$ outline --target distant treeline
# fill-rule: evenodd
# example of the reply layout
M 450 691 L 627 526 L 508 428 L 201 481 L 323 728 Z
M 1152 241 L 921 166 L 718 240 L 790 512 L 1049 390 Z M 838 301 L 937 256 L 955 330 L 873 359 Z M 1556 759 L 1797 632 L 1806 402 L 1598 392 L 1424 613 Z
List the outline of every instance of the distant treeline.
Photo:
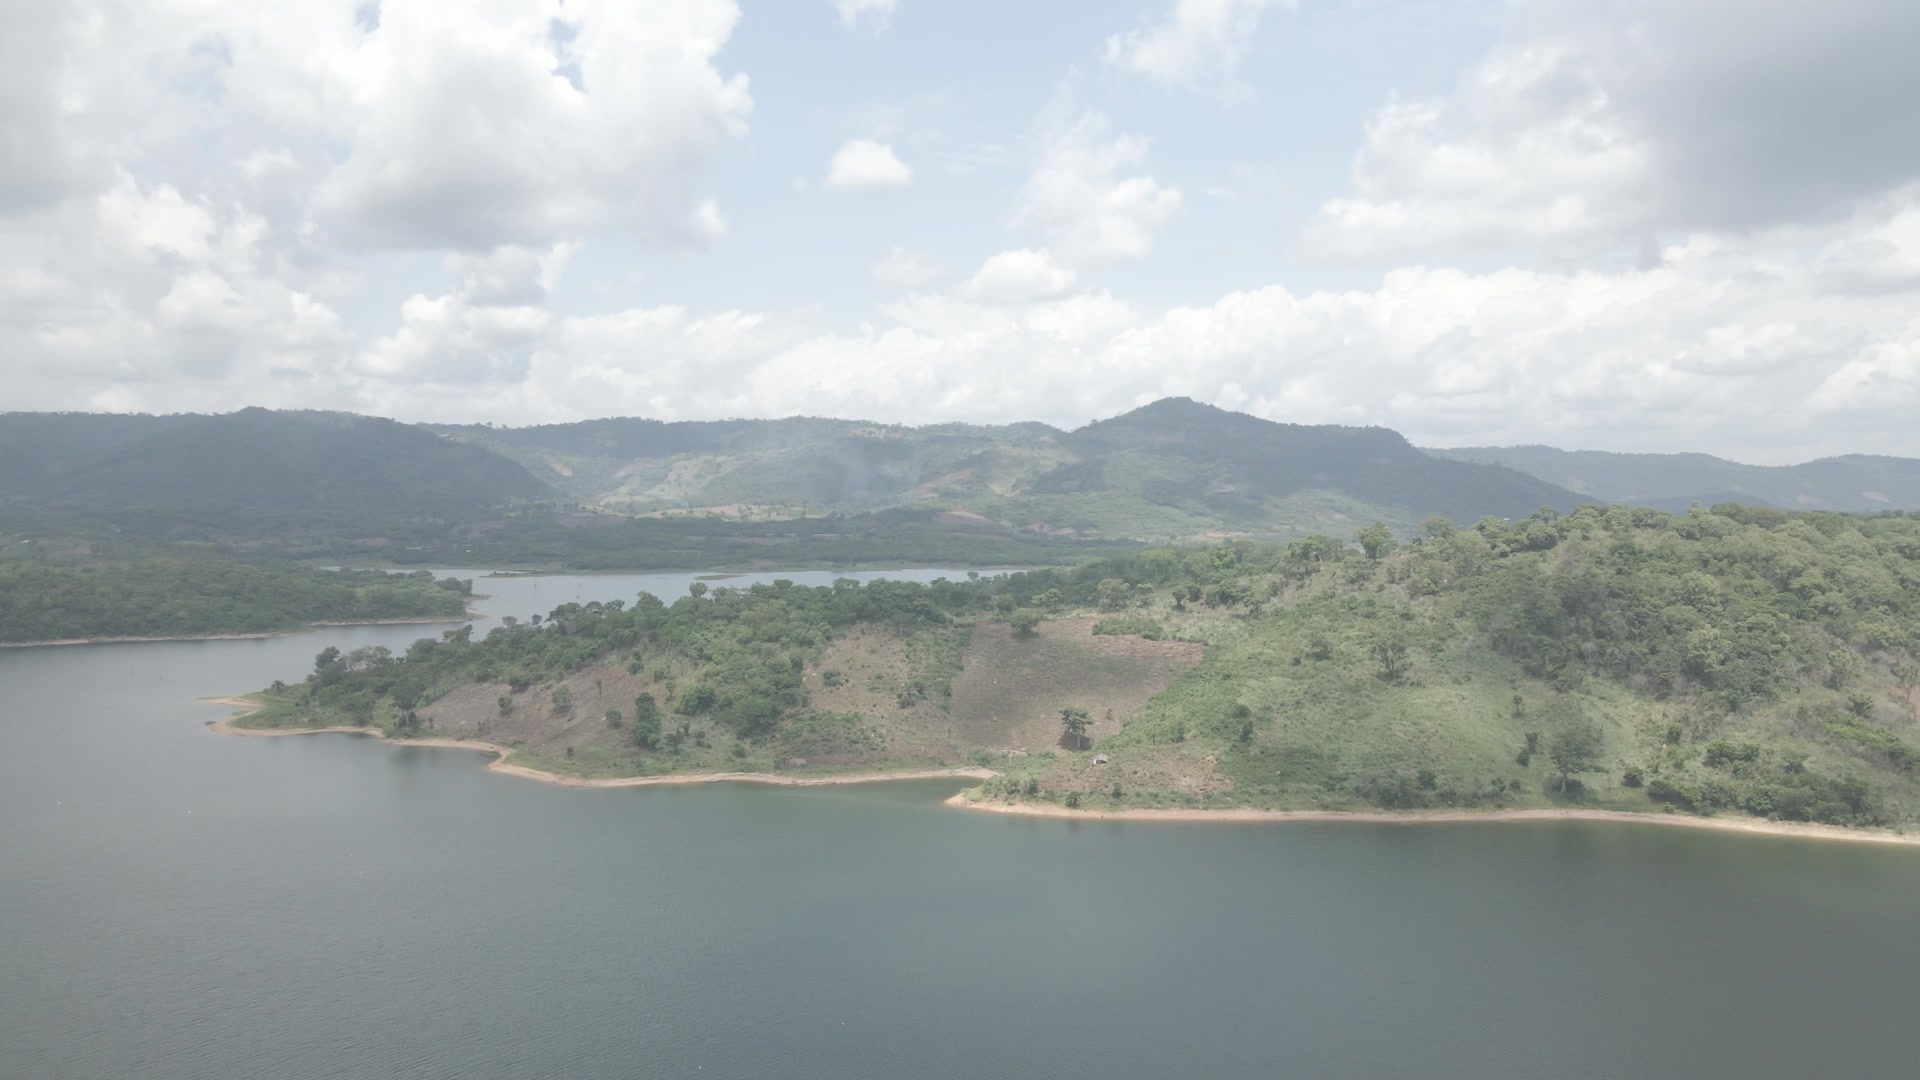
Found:
M 336 571 L 202 559 L 164 559 L 122 565 L 74 567 L 27 560 L 0 560 L 0 643 L 109 637 L 170 637 L 286 631 L 316 622 L 438 618 L 457 619 L 464 614 L 472 583 L 449 578 L 437 582 L 427 570 L 403 575 L 371 571 Z
M 396 563 L 489 566 L 533 565 L 574 570 L 717 570 L 761 567 L 791 569 L 891 566 L 1006 566 L 1063 564 L 1143 547 L 1135 543 L 1060 539 L 1040 533 L 1020 533 L 986 522 L 964 528 L 942 521 L 937 511 L 903 509 L 870 514 L 753 522 L 711 518 L 567 518 L 531 515 L 510 519 L 478 535 L 400 550 L 383 549 L 380 554 Z

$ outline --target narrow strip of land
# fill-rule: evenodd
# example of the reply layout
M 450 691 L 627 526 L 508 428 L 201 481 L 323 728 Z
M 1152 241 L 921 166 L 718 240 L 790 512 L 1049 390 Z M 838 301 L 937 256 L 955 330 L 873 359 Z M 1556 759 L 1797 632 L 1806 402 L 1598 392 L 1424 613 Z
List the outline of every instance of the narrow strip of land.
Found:
M 1920 837 L 1881 830 L 1797 822 L 1780 822 L 1744 817 L 1705 817 L 1680 813 L 1644 813 L 1617 810 L 1548 808 L 1475 811 L 1471 810 L 1413 812 L 1296 810 L 1161 808 L 1116 809 L 1072 808 L 1045 803 L 1008 803 L 971 800 L 963 791 L 945 801 L 948 806 L 977 811 L 1023 816 L 1088 820 L 1186 822 L 1337 822 L 1404 825 L 1493 822 L 1557 821 L 1605 821 L 1782 836 L 1893 844 L 1920 844 Z
M 292 629 L 242 633 L 135 636 L 109 636 L 6 642 L 0 642 L 0 649 L 147 642 L 213 641 L 270 639 L 308 633 L 321 628 L 338 627 L 395 625 L 458 625 L 487 617 L 474 612 L 458 617 L 434 616 L 368 620 L 325 620 L 306 623 Z

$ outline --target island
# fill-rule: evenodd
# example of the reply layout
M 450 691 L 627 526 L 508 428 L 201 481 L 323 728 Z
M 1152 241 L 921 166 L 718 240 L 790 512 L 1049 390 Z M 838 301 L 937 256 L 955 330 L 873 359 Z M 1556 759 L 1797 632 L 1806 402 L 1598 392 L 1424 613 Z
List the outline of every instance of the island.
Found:
M 307 678 L 251 694 L 232 731 L 268 733 L 343 730 L 495 751 L 499 768 L 573 784 L 626 784 L 734 778 L 811 783 L 876 776 L 963 774 L 985 778 L 958 801 L 1017 812 L 1245 817 L 1280 814 L 1629 814 L 1903 832 L 1919 806 L 1920 520 L 1905 514 L 1798 513 L 1728 504 L 1677 515 L 1654 509 L 1589 506 L 1461 527 L 1436 516 L 1409 542 L 1379 524 L 1339 537 L 1154 549 L 1065 568 L 918 583 L 693 585 L 684 597 L 565 605 L 476 635 L 470 626 L 421 640 L 399 656 L 381 648 L 322 652 Z

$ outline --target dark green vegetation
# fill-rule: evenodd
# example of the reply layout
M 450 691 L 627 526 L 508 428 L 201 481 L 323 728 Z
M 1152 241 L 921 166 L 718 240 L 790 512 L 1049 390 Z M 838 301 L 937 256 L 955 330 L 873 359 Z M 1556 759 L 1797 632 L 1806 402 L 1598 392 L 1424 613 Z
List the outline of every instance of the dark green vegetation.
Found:
M 1676 517 L 1657 510 L 1589 507 L 1461 529 L 1436 516 L 1413 542 L 1356 549 L 1334 538 L 1153 550 L 1078 566 L 955 582 L 695 589 L 672 603 L 566 605 L 538 622 L 420 642 L 405 654 L 325 655 L 304 684 L 273 689 L 253 724 L 375 724 L 402 735 L 424 727 L 524 743 L 539 766 L 599 776 L 717 767 L 784 768 L 944 762 L 993 761 L 1005 774 L 982 788 L 983 798 L 1072 801 L 1088 806 L 1489 807 L 1562 804 L 1735 813 L 1840 824 L 1905 826 L 1920 793 L 1915 706 L 1920 700 L 1920 518 L 1862 517 L 1727 506 Z M 1113 688 L 1152 663 L 1167 676 L 1133 699 Z
M 1637 454 L 1563 450 L 1541 446 L 1428 449 L 1429 454 L 1449 460 L 1503 465 L 1600 501 L 1649 505 L 1683 514 L 1693 501 L 1708 505 L 1729 501 L 1799 510 L 1831 510 L 1866 513 L 1920 509 L 1920 460 L 1879 456 L 1849 455 L 1778 467 L 1748 465 L 1702 454 Z
M 412 551 L 384 553 L 387 559 L 406 564 L 432 563 L 491 566 L 559 566 L 584 571 L 701 569 L 718 570 L 773 566 L 798 569 L 938 565 L 1008 566 L 1060 564 L 1139 547 L 1127 541 L 1071 540 L 989 523 L 953 519 L 931 509 L 904 508 L 870 513 L 787 520 L 743 521 L 721 517 L 671 518 L 625 518 L 607 515 L 522 514 L 480 532 L 422 545 Z
M 248 409 L 225 415 L 0 414 L 0 532 L 47 549 L 78 548 L 108 555 L 146 553 L 176 545 L 297 556 L 372 555 L 433 541 L 454 524 L 484 521 L 503 508 L 552 496 L 547 487 L 514 462 L 409 425 L 349 414 Z
M 288 631 L 313 623 L 428 619 L 457 620 L 464 616 L 472 582 L 447 579 L 436 582 L 426 570 L 403 576 L 373 571 L 329 571 L 200 559 L 169 559 L 114 566 L 64 567 L 36 561 L 0 560 L 0 643 L 114 637 L 167 637 Z

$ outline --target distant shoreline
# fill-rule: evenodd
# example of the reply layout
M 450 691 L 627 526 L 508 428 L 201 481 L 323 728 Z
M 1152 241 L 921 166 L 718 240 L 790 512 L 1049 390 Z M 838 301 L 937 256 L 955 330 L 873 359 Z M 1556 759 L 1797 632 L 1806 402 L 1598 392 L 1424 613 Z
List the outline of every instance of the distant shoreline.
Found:
M 0 642 L 0 648 L 27 648 L 121 643 L 242 640 L 259 640 L 293 636 L 331 627 L 398 625 L 451 625 L 480 620 L 488 617 L 472 611 L 461 617 L 418 617 L 372 620 L 325 620 L 306 623 L 297 629 L 243 633 L 145 636 L 107 636 L 84 638 L 52 639 L 18 642 Z
M 947 807 L 1004 815 L 1089 821 L 1143 821 L 1197 823 L 1344 823 L 1404 825 L 1565 821 L 1610 822 L 1858 843 L 1920 845 L 1920 835 L 1908 836 L 1883 830 L 1739 817 L 1704 817 L 1688 814 L 1641 813 L 1621 810 L 1540 808 L 1485 811 L 1446 811 L 1414 812 L 1168 808 L 1072 809 L 1050 804 L 981 802 L 968 799 L 965 790 L 943 801 Z M 376 738 L 386 745 L 476 751 L 495 755 L 487 770 L 564 787 L 609 789 L 726 782 L 802 787 L 933 779 L 990 779 L 1000 774 L 987 768 L 929 769 L 807 777 L 752 773 L 706 773 L 596 779 L 566 776 L 510 763 L 514 749 L 497 743 L 463 739 L 392 739 L 376 728 L 343 727 L 284 729 L 245 729 L 233 724 L 263 706 L 248 698 L 224 697 L 201 700 L 242 710 L 207 726 L 217 734 L 247 737 L 275 737 L 320 734 L 347 734 Z
M 373 738 L 391 746 L 467 750 L 493 754 L 495 759 L 486 766 L 489 771 L 560 786 L 586 788 L 622 788 L 683 785 L 721 782 L 803 787 L 930 779 L 988 779 L 998 774 L 985 768 L 932 769 L 801 777 L 754 773 L 696 773 L 655 776 L 604 778 L 572 777 L 509 763 L 515 748 L 481 740 L 434 738 L 395 740 L 376 728 L 343 726 L 289 729 L 252 729 L 236 727 L 234 723 L 262 707 L 258 702 L 243 698 L 202 698 L 210 704 L 238 707 L 241 711 L 207 726 L 216 734 L 247 737 L 274 737 L 321 734 L 347 734 Z
M 1044 803 L 993 803 L 970 800 L 963 791 L 944 801 L 947 806 L 982 812 L 1018 816 L 1080 820 L 1190 822 L 1293 823 L 1318 822 L 1405 825 L 1543 821 L 1593 821 L 1653 825 L 1763 835 L 1920 846 L 1920 835 L 1908 836 L 1882 830 L 1798 822 L 1779 822 L 1747 817 L 1709 817 L 1680 813 L 1648 813 L 1616 810 L 1543 808 L 1478 811 L 1387 812 L 1383 811 L 1268 810 L 1241 808 L 1210 810 L 1185 808 L 1075 809 Z

